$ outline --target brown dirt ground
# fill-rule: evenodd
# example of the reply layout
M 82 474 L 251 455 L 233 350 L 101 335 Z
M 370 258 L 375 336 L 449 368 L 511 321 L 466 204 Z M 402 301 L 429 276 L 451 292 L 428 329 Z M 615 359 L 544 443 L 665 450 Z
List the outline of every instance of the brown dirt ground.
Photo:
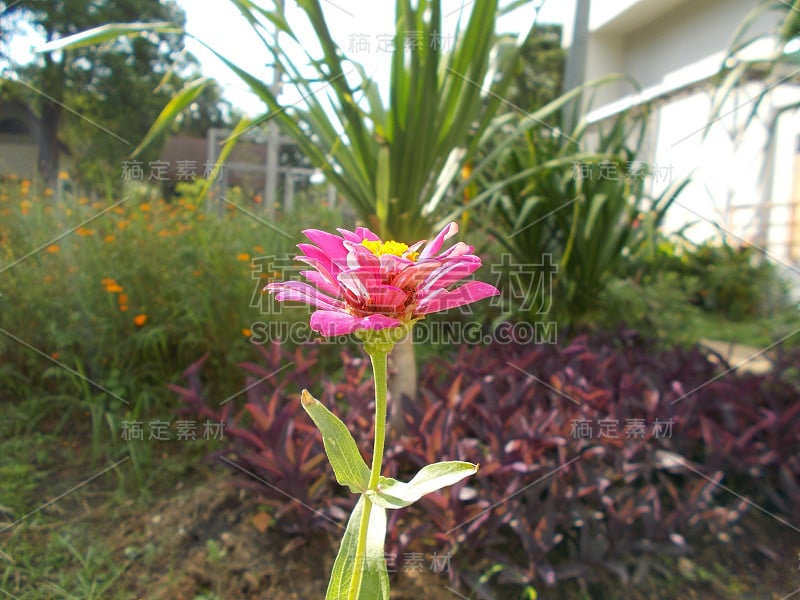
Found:
M 259 600 L 303 600 L 323 598 L 338 543 L 333 534 L 321 530 L 313 539 L 295 538 L 269 528 L 261 534 L 251 519 L 258 514 L 259 503 L 256 495 L 233 487 L 222 481 L 208 483 L 157 502 L 148 514 L 132 513 L 119 524 L 110 541 L 114 554 L 125 560 L 127 548 L 140 548 L 147 542 L 153 544 L 160 556 L 155 559 L 135 561 L 125 574 L 124 580 L 133 597 L 149 600 L 192 600 L 205 591 L 215 593 L 217 598 Z M 447 590 L 448 577 L 430 572 L 414 573 L 401 572 L 392 584 L 392 600 L 452 600 L 459 597 Z M 217 549 L 209 552 L 209 544 Z
M 227 481 L 216 479 L 182 490 L 156 502 L 146 513 L 132 506 L 107 535 L 115 556 L 122 562 L 130 559 L 129 549 L 151 544 L 153 556 L 134 559 L 120 582 L 133 597 L 148 600 L 194 600 L 208 594 L 228 600 L 303 600 L 323 598 L 339 537 L 322 529 L 311 539 L 295 538 L 269 528 L 261 534 L 252 521 L 260 511 L 257 495 L 231 486 Z M 730 534 L 695 541 L 691 554 L 652 568 L 646 580 L 635 587 L 624 586 L 615 576 L 601 574 L 591 582 L 574 581 L 551 588 L 539 588 L 539 598 L 599 598 L 635 600 L 669 599 L 677 597 L 717 600 L 731 600 L 735 598 L 787 600 L 800 598 L 800 534 L 755 511 L 749 512 Z M 449 591 L 447 577 L 426 570 L 421 573 L 399 572 L 392 582 L 392 600 L 452 600 L 460 598 L 488 598 L 516 600 L 516 592 L 498 589 L 486 596 Z M 87 528 L 109 529 L 107 516 L 102 508 L 87 515 Z M 217 547 L 216 558 L 209 549 L 209 544 Z

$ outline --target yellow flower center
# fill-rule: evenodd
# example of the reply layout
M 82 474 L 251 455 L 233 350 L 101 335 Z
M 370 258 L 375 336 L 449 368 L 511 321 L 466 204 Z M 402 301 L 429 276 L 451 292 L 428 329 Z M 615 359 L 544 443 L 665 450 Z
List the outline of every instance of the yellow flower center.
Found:
M 379 240 L 369 240 L 365 239 L 360 243 L 376 256 L 388 255 L 393 255 L 407 258 L 413 261 L 417 259 L 419 252 L 408 252 L 409 246 L 404 243 L 391 240 L 383 242 Z

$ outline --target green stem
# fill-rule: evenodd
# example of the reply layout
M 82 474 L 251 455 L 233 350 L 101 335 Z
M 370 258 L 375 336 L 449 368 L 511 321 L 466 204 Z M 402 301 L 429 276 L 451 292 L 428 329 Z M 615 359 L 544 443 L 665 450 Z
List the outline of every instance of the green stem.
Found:
M 388 355 L 391 350 L 371 344 L 365 344 L 365 348 L 371 359 L 373 370 L 375 386 L 375 430 L 373 455 L 368 490 L 376 490 L 378 485 L 381 471 L 384 448 L 387 410 L 387 369 Z M 366 559 L 365 553 L 369 520 L 372 504 L 369 498 L 364 497 L 364 506 L 359 525 L 359 529 L 353 573 L 348 593 L 348 600 L 358 600 Z
M 377 489 L 380 475 L 384 450 L 385 435 L 387 412 L 387 375 L 388 351 L 379 351 L 374 349 L 370 352 L 375 382 L 375 431 L 371 473 L 368 489 L 373 490 Z

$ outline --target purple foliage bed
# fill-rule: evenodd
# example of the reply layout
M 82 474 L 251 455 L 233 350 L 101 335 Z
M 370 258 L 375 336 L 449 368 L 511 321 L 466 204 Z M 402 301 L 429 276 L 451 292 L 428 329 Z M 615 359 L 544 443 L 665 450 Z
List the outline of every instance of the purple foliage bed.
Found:
M 398 558 L 434 554 L 451 556 L 448 571 L 452 580 L 469 582 L 492 565 L 502 565 L 501 581 L 519 584 L 553 583 L 605 567 L 626 580 L 660 554 L 681 554 L 700 533 L 728 530 L 749 507 L 743 496 L 795 523 L 800 519 L 800 418 L 798 353 L 778 357 L 771 372 L 760 375 L 726 372 L 728 365 L 698 348 L 657 350 L 630 331 L 611 336 L 577 337 L 564 346 L 466 345 L 447 359 L 431 359 L 421 368 L 418 399 L 404 402 L 405 431 L 388 442 L 385 475 L 408 478 L 422 465 L 439 460 L 463 459 L 481 464 L 479 474 L 465 482 L 424 498 L 416 507 L 391 513 L 388 553 Z M 203 396 L 200 360 L 186 370 L 187 387 L 173 386 L 190 413 L 224 422 L 228 446 L 213 457 L 233 462 L 255 476 L 240 480 L 274 506 L 277 527 L 299 534 L 344 518 L 356 499 L 335 484 L 315 427 L 300 408 L 299 391 L 305 387 L 342 417 L 362 449 L 372 448 L 372 389 L 368 358 L 342 351 L 343 371 L 328 377 L 318 367 L 319 346 L 291 350 L 276 344 L 259 350 L 264 363 L 246 363 L 246 403 L 218 405 Z M 291 360 L 295 365 L 279 376 L 271 375 Z

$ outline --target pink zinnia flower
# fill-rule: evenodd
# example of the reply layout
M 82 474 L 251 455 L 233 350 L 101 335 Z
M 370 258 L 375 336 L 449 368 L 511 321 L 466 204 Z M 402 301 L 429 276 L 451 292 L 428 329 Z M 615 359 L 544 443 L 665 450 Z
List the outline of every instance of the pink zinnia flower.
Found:
M 303 254 L 296 257 L 315 269 L 300 272 L 311 284 L 295 281 L 272 283 L 264 288 L 275 293 L 278 301 L 290 300 L 304 302 L 317 308 L 310 320 L 311 328 L 325 336 L 345 335 L 358 330 L 378 330 L 405 325 L 427 314 L 446 310 L 474 302 L 500 293 L 494 286 L 478 281 L 470 281 L 452 289 L 453 284 L 472 274 L 481 264 L 480 258 L 474 255 L 472 246 L 459 242 L 440 253 L 443 242 L 457 233 L 457 223 L 450 223 L 431 242 L 420 241 L 411 246 L 395 241 L 381 241 L 376 234 L 364 227 L 357 227 L 355 232 L 339 229 L 341 236 L 310 228 L 303 232 L 313 244 L 298 244 Z

